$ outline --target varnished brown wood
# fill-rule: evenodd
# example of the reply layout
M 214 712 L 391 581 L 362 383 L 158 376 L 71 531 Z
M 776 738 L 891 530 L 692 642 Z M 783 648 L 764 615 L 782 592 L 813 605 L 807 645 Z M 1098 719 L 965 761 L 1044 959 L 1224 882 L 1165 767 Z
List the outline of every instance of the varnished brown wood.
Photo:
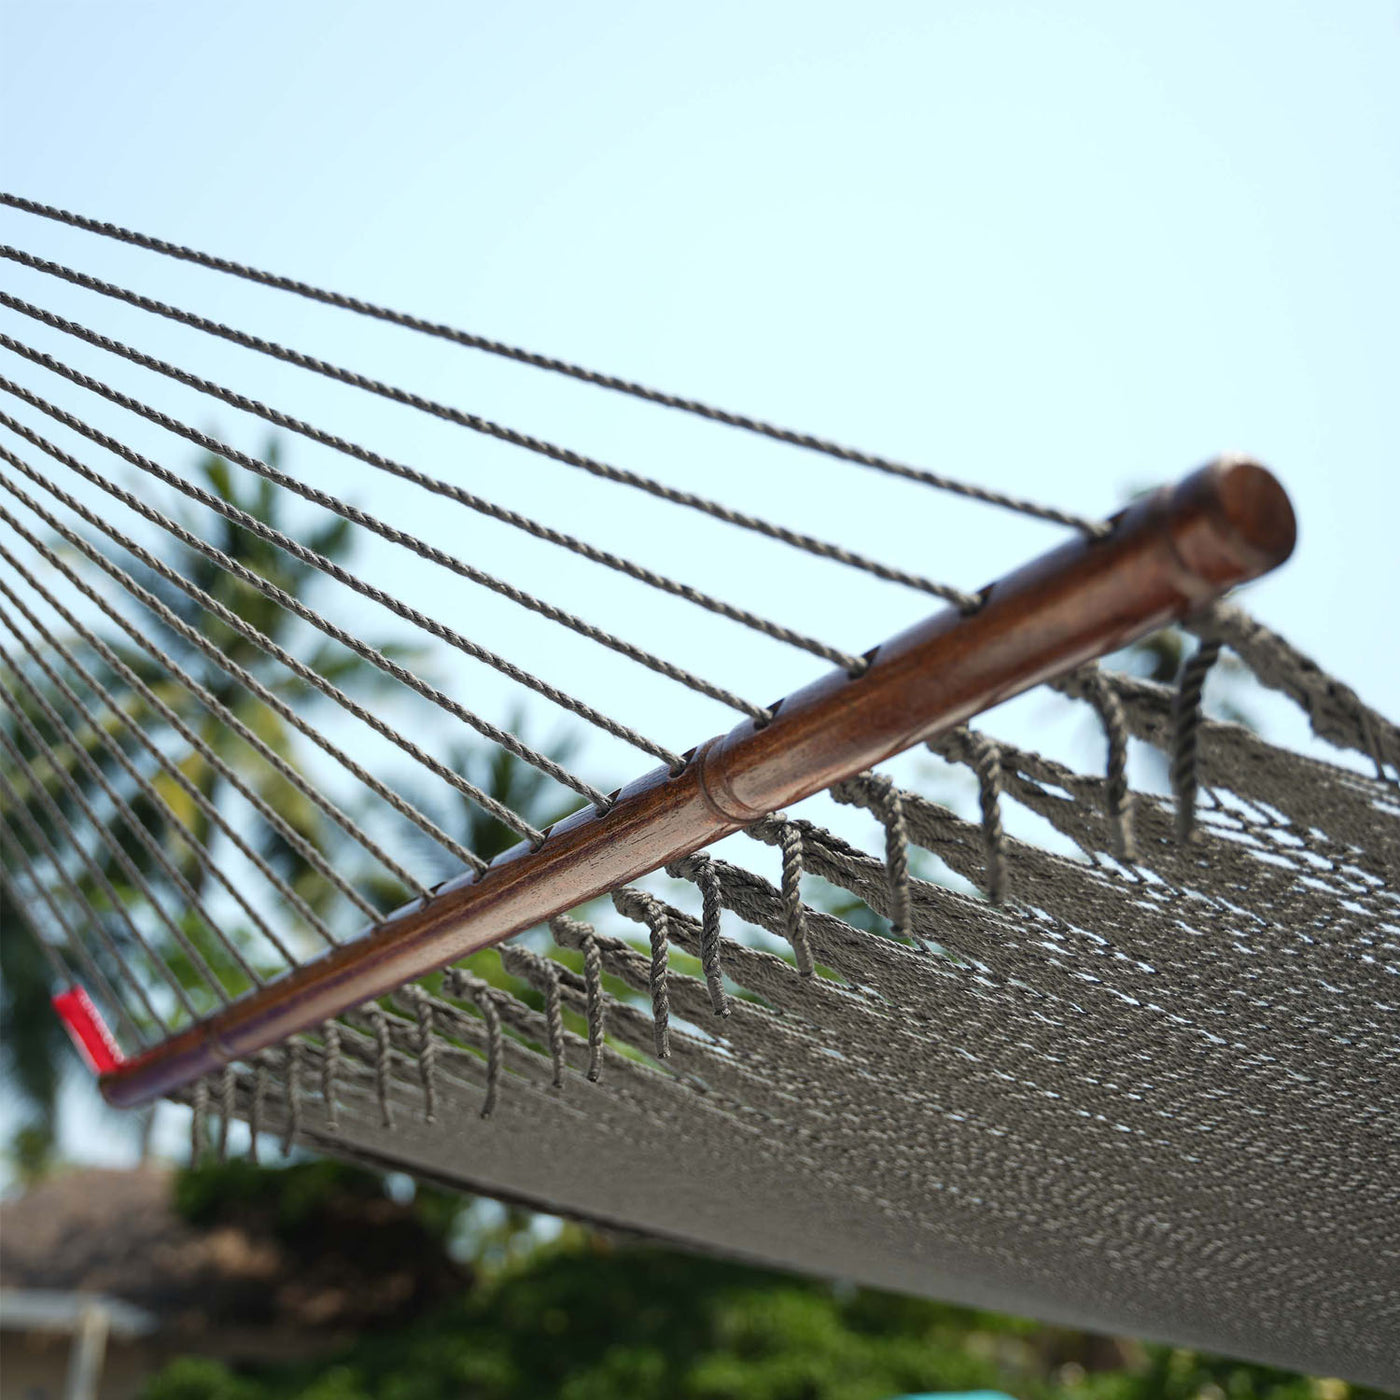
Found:
M 697 747 L 679 775 L 658 768 L 622 789 L 605 812 L 587 807 L 555 825 L 537 849 L 523 843 L 504 854 L 480 877 L 467 874 L 400 910 L 362 935 L 124 1064 L 100 1081 L 108 1102 L 125 1107 L 145 1103 L 370 999 L 626 883 L 883 760 L 1017 694 L 1172 622 L 1285 561 L 1295 544 L 1295 520 L 1285 492 L 1269 472 L 1251 462 L 1220 461 L 1138 502 L 1117 517 L 1106 538 L 1069 542 L 985 589 L 976 612 L 947 609 L 874 649 L 860 677 L 834 671 L 784 699 L 772 721 L 760 728 L 750 721 Z

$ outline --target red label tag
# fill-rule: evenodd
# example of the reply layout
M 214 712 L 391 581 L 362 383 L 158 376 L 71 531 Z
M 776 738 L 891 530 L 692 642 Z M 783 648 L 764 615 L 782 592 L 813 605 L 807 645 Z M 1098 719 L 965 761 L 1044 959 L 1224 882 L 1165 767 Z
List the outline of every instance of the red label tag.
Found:
M 52 1004 L 75 1046 L 90 1069 L 102 1075 L 117 1068 L 124 1062 L 122 1052 L 99 1012 L 84 989 L 76 985 L 52 998 Z

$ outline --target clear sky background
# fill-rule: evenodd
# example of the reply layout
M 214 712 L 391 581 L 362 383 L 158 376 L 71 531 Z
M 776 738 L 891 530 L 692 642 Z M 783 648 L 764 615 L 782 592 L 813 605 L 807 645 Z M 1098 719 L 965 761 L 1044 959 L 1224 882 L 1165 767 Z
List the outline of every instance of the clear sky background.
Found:
M 1250 591 L 1247 606 L 1384 710 L 1400 700 L 1394 617 L 1400 511 L 1400 8 L 1393 3 L 1074 3 L 770 4 L 105 4 L 9 2 L 0 33 L 0 185 L 25 195 L 1078 511 L 1105 514 L 1132 488 L 1174 478 L 1222 450 L 1245 450 L 1274 467 L 1294 495 L 1302 537 L 1290 566 Z M 1054 540 L 1056 532 L 583 387 L 299 303 L 0 209 L 1 239 L 971 589 Z M 929 610 L 927 598 L 834 571 L 399 408 L 380 405 L 0 263 L 0 280 L 23 295 L 858 652 Z M 304 445 L 288 444 L 288 468 L 765 702 L 804 681 L 820 663 L 694 620 L 517 536 L 447 511 Z M 448 588 L 386 547 L 365 546 L 362 572 L 680 749 L 730 722 L 716 706 L 659 688 L 462 586 Z M 265 430 L 3 312 L 4 328 L 255 451 Z M 189 461 L 187 448 L 85 404 L 93 419 L 173 465 Z M 500 719 L 512 696 L 471 669 L 453 673 L 483 712 Z M 604 748 L 588 758 L 599 782 L 648 765 Z M 1026 706 L 1006 719 L 1012 738 L 1034 738 L 1041 711 Z M 0 369 L 76 408 L 41 370 Z

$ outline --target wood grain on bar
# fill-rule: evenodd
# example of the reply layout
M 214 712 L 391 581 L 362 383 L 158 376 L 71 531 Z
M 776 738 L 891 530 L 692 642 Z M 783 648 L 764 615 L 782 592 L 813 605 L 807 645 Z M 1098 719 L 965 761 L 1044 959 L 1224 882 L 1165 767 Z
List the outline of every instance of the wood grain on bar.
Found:
M 1137 502 L 1117 517 L 1107 537 L 1069 541 L 983 590 L 977 611 L 945 610 L 875 648 L 861 676 L 832 672 L 782 700 L 773 719 L 760 729 L 750 720 L 696 748 L 679 775 L 658 768 L 622 789 L 605 812 L 587 807 L 553 826 L 538 849 L 523 843 L 497 858 L 482 876 L 465 875 L 399 910 L 355 940 L 295 970 L 101 1077 L 102 1092 L 113 1105 L 134 1106 L 179 1089 L 217 1069 L 620 886 L 968 719 L 1028 688 L 1108 653 L 1205 605 L 1233 587 L 1282 564 L 1295 544 L 1295 518 L 1286 494 L 1271 473 L 1251 462 L 1219 461 Z

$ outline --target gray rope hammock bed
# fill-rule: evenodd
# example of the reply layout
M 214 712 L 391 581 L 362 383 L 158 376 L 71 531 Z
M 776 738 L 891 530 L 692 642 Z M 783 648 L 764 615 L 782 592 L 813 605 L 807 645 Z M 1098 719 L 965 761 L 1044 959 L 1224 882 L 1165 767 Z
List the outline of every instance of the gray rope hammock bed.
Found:
M 479 472 L 424 451 L 403 462 L 184 367 L 5 289 L 0 421 L 0 798 L 7 887 L 49 960 L 57 1003 L 118 1106 L 167 1097 L 192 1105 L 194 1151 L 227 1151 L 230 1121 L 303 1147 L 749 1259 L 1101 1329 L 1120 1330 L 1371 1383 L 1400 1385 L 1397 949 L 1400 938 L 1400 730 L 1223 595 L 1285 561 L 1295 529 L 1283 488 L 1254 463 L 1222 460 L 1104 520 L 1076 516 L 5 194 L 24 225 L 189 265 L 180 285 L 207 274 L 507 361 L 1043 524 L 1059 542 L 985 589 L 964 588 L 534 436 L 4 243 L 7 265 L 118 326 L 164 325 L 483 438 L 586 478 L 599 504 L 573 531 L 484 494 Z M 918 598 L 933 614 L 861 651 L 694 583 L 682 548 L 671 572 L 586 537 L 605 515 L 639 499 L 726 527 L 735 550 L 772 548 Z M 353 503 L 386 476 L 402 496 L 530 541 L 799 661 L 805 680 L 774 705 L 634 638 L 606 593 L 527 587 L 427 537 L 421 511 L 390 519 Z M 371 540 L 453 598 L 490 594 L 618 667 L 699 698 L 733 727 L 676 735 L 659 706 L 647 727 L 604 712 L 590 664 L 566 688 L 472 635 L 470 608 L 425 605 L 332 557 L 329 528 Z M 495 724 L 431 663 L 459 655 L 621 754 L 608 791 L 518 725 Z M 1102 734 L 1107 761 L 1085 773 L 967 723 L 1033 686 L 1048 686 Z M 1205 683 L 1224 655 L 1299 708 L 1337 761 L 1307 757 L 1202 711 Z M 154 403 L 169 386 L 329 454 L 329 490 Z M 476 778 L 454 757 L 460 736 L 531 771 L 569 813 L 545 825 Z M 1169 625 L 1196 639 L 1173 687 L 1100 666 L 1098 661 Z M 916 748 L 938 774 L 968 773 L 977 809 L 965 819 L 888 760 Z M 194 448 L 297 514 L 297 529 L 179 465 Z M 483 855 L 440 815 L 446 796 L 511 833 L 518 845 Z M 1162 754 L 1168 792 L 1129 790 L 1129 747 Z M 425 641 L 411 653 L 368 641 L 367 614 L 390 614 Z M 369 669 L 378 688 L 343 688 L 331 655 Z M 843 810 L 864 845 L 812 818 Z M 75 354 L 46 352 L 19 334 L 27 325 Z M 230 541 L 266 550 L 256 568 Z M 285 587 L 295 567 L 317 591 Z

